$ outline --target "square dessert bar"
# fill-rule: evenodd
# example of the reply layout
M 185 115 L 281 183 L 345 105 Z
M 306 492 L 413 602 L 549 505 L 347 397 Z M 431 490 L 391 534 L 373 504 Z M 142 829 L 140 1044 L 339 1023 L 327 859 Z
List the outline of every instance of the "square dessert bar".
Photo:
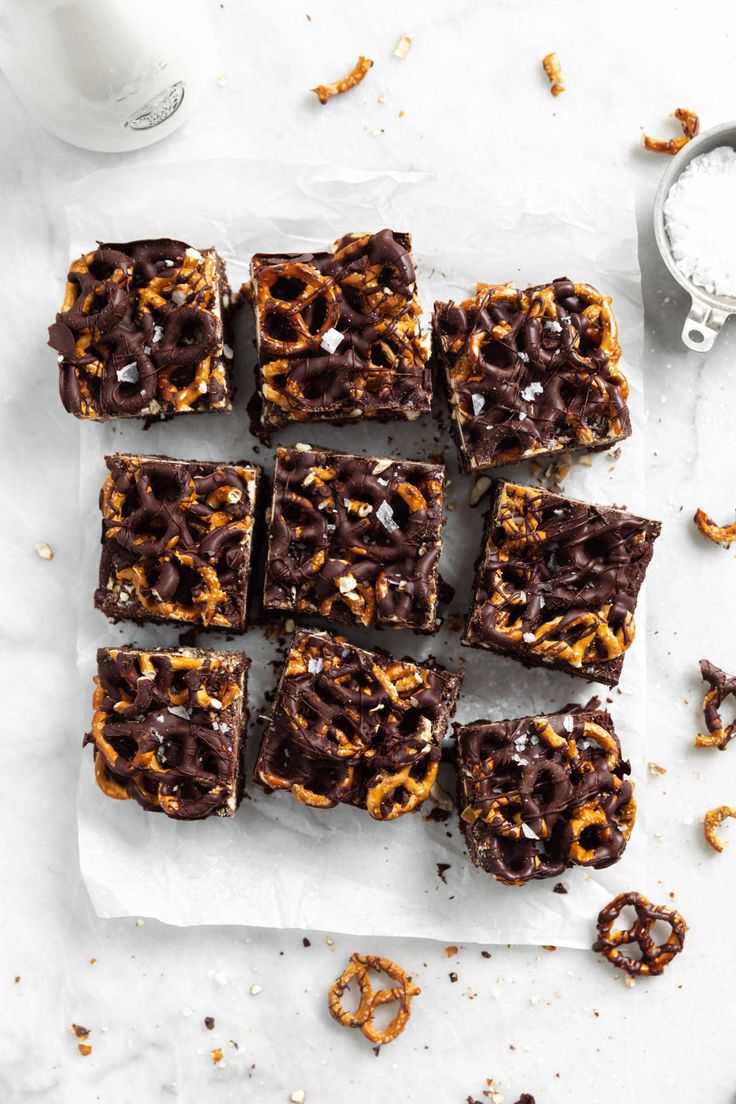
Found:
M 101 491 L 102 545 L 98 587 L 94 597 L 95 606 L 112 619 L 190 624 L 200 629 L 245 631 L 255 508 L 260 469 L 253 466 L 124 454 L 105 457 L 109 475 Z
M 359 418 L 414 419 L 431 408 L 431 382 L 428 338 L 423 335 L 410 235 L 386 229 L 374 234 L 348 234 L 336 242 L 331 252 L 295 254 L 258 254 L 252 258 L 251 275 L 257 327 L 260 427 L 255 428 L 265 437 L 286 424 L 320 419 L 338 423 Z
M 377 820 L 392 820 L 417 808 L 427 797 L 436 778 L 441 754 L 440 748 L 463 678 L 429 663 L 422 665 L 359 648 L 326 633 L 297 630 L 280 681 L 271 718 L 266 727 L 256 767 L 256 780 L 268 789 L 287 789 L 304 804 L 327 809 L 342 803 L 365 809 Z
M 436 631 L 444 481 L 444 467 L 434 464 L 351 455 L 299 446 L 277 449 L 269 530 L 264 599 L 264 609 L 313 614 L 350 623 L 413 629 L 427 633 Z
M 92 729 L 84 738 L 84 745 L 93 744 L 96 783 L 109 798 L 135 800 L 148 812 L 162 812 L 175 819 L 189 820 L 234 815 L 243 794 L 242 761 L 247 720 L 246 694 L 249 659 L 241 653 L 208 651 L 193 648 L 140 650 L 132 647 L 98 649 Z
M 460 304 L 436 302 L 433 315 L 433 350 L 450 399 L 453 432 L 465 472 L 578 449 L 597 450 L 607 448 L 631 435 L 631 423 L 627 407 L 628 383 L 618 367 L 621 354 L 611 300 L 588 285 L 560 278 L 550 284 L 519 290 L 513 285 L 479 285 L 476 297 Z
M 622 759 L 620 745 L 609 713 L 598 710 L 596 698 L 588 706 L 563 713 L 496 722 L 478 721 L 455 727 L 458 776 L 457 799 L 461 825 L 472 862 L 506 885 L 520 885 L 533 879 L 559 877 L 566 868 L 576 865 L 601 869 L 620 860 L 635 822 L 636 807 L 628 762 Z
M 508 655 L 529 666 L 548 666 L 614 687 L 619 680 L 625 652 L 634 640 L 636 602 L 661 524 L 632 515 L 621 509 L 589 504 L 536 488 L 495 480 L 491 504 L 486 519 L 485 546 L 476 568 L 475 593 L 463 643 Z
M 222 260 L 213 248 L 199 251 L 179 241 L 160 239 L 117 244 L 100 243 L 97 249 L 74 261 L 69 271 L 63 305 L 49 329 L 49 345 L 58 352 L 61 399 L 66 410 L 81 418 L 101 420 L 117 417 L 153 417 L 231 409 L 231 350 L 223 323 L 228 321 L 230 290 Z

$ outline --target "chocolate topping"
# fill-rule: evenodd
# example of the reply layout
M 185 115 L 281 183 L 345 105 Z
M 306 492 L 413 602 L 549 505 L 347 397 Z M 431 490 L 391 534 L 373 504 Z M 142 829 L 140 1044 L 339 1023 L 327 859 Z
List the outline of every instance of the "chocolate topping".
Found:
M 254 508 L 259 469 L 247 466 L 125 455 L 105 457 L 110 474 L 100 494 L 103 547 L 95 605 L 109 616 L 140 620 L 188 622 L 206 628 L 244 630 Z
M 256 769 L 256 779 L 269 788 L 289 789 L 304 803 L 326 808 L 342 802 L 368 809 L 376 819 L 392 819 L 414 809 L 426 798 L 437 774 L 442 740 L 462 679 L 438 667 L 425 667 L 351 646 L 342 639 L 300 630 L 296 633 L 282 677 L 272 717 L 266 729 Z
M 476 297 L 461 304 L 436 303 L 433 317 L 434 347 L 445 372 L 453 409 L 453 425 L 465 470 L 494 466 L 544 454 L 583 447 L 601 448 L 628 437 L 632 431 L 626 403 L 628 386 L 617 365 L 621 355 L 609 301 L 587 285 L 577 285 L 561 277 L 548 286 L 542 285 L 521 291 L 512 285 L 494 286 L 480 285 Z
M 242 792 L 240 763 L 245 711 L 245 679 L 249 660 L 241 654 L 190 649 L 175 651 L 159 649 L 146 652 L 126 647 L 99 650 L 92 731 L 84 737 L 83 745 L 94 744 L 97 784 L 111 798 L 136 800 L 146 811 L 163 812 L 174 819 L 193 820 L 213 815 L 233 815 Z
M 487 522 L 486 548 L 477 570 L 475 599 L 464 643 L 512 653 L 530 663 L 546 663 L 614 686 L 618 680 L 623 654 L 633 640 L 636 600 L 660 525 L 617 509 L 591 505 L 537 489 L 496 480 Z
M 441 466 L 408 461 L 371 458 L 333 452 L 277 449 L 264 604 L 266 608 L 296 610 L 361 624 L 408 626 L 430 633 L 436 629 L 444 472 Z
M 384 229 L 373 235 L 346 235 L 335 244 L 333 253 L 256 255 L 251 265 L 258 330 L 262 400 L 262 429 L 266 433 L 291 421 L 342 420 L 364 416 L 413 417 L 430 408 L 431 380 L 426 364 L 428 352 L 421 335 L 420 314 L 409 236 Z
M 611 865 L 620 859 L 634 823 L 636 808 L 628 761 L 623 760 L 609 714 L 580 712 L 497 722 L 480 721 L 456 728 L 458 773 L 458 799 L 461 821 L 473 862 L 507 885 L 518 885 L 537 878 L 558 877 L 570 865 L 583 865 L 600 869 Z
M 118 244 L 100 244 L 98 249 L 74 261 L 69 272 L 64 305 L 49 330 L 49 345 L 59 353 L 60 391 L 64 408 L 80 417 L 143 416 L 156 413 L 179 413 L 229 407 L 229 375 L 222 361 L 223 339 L 220 296 L 228 287 L 223 266 L 213 249 L 200 253 L 182 242 L 162 239 Z

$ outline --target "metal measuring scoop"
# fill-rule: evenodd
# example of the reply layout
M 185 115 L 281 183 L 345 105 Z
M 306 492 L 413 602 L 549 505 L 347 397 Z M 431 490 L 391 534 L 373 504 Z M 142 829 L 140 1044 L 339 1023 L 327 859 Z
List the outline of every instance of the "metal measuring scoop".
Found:
M 711 349 L 724 323 L 729 316 L 736 313 L 736 298 L 730 296 L 714 295 L 694 283 L 679 270 L 674 259 L 664 220 L 664 206 L 670 189 L 693 158 L 724 145 L 736 147 L 736 123 L 727 123 L 706 131 L 686 144 L 674 158 L 663 175 L 655 197 L 653 214 L 655 238 L 661 255 L 672 276 L 691 296 L 692 304 L 684 324 L 681 337 L 686 348 L 704 353 Z

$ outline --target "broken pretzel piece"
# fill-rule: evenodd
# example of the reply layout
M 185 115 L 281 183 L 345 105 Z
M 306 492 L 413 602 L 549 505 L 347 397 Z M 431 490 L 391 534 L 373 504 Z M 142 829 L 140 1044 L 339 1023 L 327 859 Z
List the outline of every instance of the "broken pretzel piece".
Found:
M 330 98 L 344 93 L 361 83 L 374 63 L 371 59 L 361 55 L 352 70 L 347 75 L 328 85 L 319 85 L 311 89 L 318 97 L 320 104 L 325 105 Z
M 714 543 L 729 545 L 736 539 L 736 521 L 733 522 L 726 526 L 718 526 L 703 510 L 698 508 L 694 516 L 694 522 L 703 536 Z
M 551 52 L 544 57 L 542 62 L 544 70 L 550 82 L 550 91 L 552 95 L 556 97 L 565 91 L 563 80 L 561 62 L 556 52 Z
M 736 676 L 731 676 L 707 660 L 700 660 L 701 677 L 711 686 L 703 701 L 704 718 L 708 730 L 707 734 L 697 734 L 694 743 L 696 747 L 714 747 L 724 751 L 736 733 L 736 720 L 724 728 L 720 713 L 720 707 L 729 696 L 736 695 Z
M 708 811 L 707 811 L 704 817 L 704 836 L 707 842 L 719 853 L 724 851 L 726 844 L 717 834 L 717 829 L 724 820 L 728 818 L 736 818 L 736 808 L 724 805 Z
M 683 136 L 666 140 L 653 138 L 645 134 L 642 137 L 642 145 L 648 150 L 673 155 L 683 148 L 693 137 L 697 136 L 700 130 L 700 123 L 698 115 L 689 109 L 677 108 L 672 114 L 681 124 Z
M 333 984 L 328 993 L 328 1005 L 330 1013 L 337 1022 L 348 1027 L 359 1028 L 364 1036 L 376 1046 L 393 1042 L 403 1031 L 409 1018 L 411 999 L 421 992 L 402 968 L 387 958 L 353 953 L 344 972 Z M 375 1024 L 376 1008 L 395 1001 L 400 1005 L 388 1026 L 381 1030 Z M 358 983 L 360 1000 L 357 1010 L 351 1014 L 342 1004 L 342 997 L 353 979 Z M 374 990 L 369 975 L 370 970 L 383 973 L 397 984 L 390 988 Z

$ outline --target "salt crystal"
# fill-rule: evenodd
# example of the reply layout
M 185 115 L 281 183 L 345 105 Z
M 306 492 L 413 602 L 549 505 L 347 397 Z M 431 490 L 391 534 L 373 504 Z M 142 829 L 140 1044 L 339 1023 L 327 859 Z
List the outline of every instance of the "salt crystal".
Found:
M 523 835 L 528 839 L 539 840 L 539 837 L 528 824 L 522 823 L 521 827 Z
M 167 707 L 169 713 L 186 720 L 190 719 L 191 714 L 185 707 L 177 705 Z
M 471 397 L 473 412 L 476 416 L 482 411 L 485 405 L 485 400 L 483 396 L 474 392 Z
M 572 733 L 574 726 L 574 720 L 572 716 L 568 714 L 563 719 L 563 727 L 568 733 Z
M 736 150 L 728 146 L 721 146 L 692 159 L 670 190 L 664 205 L 665 224 L 676 266 L 682 274 L 711 294 L 736 296 L 736 205 L 733 200 L 736 189 Z
M 159 325 L 154 325 L 153 331 L 152 342 L 155 344 L 161 341 L 163 336 L 163 327 Z
M 320 673 L 324 667 L 324 661 L 319 657 L 309 658 L 308 665 L 308 671 L 311 673 Z
M 345 335 L 334 328 L 330 328 L 324 334 L 320 343 L 321 347 L 330 354 L 335 353 L 342 342 Z
M 393 511 L 389 504 L 384 500 L 376 511 L 376 517 L 389 533 L 394 532 L 400 528 L 394 519 Z
M 543 386 L 539 381 L 534 381 L 528 385 L 525 389 L 521 391 L 521 397 L 527 402 L 533 402 L 536 396 L 543 392 Z
M 535 639 L 535 634 L 532 632 L 524 633 L 522 638 L 524 643 L 534 643 Z
M 186 302 L 187 294 L 184 290 L 176 287 L 172 293 L 171 299 L 174 304 L 178 306 L 182 305 Z
M 544 324 L 544 329 L 550 332 L 558 333 L 562 331 L 562 327 L 559 321 L 555 320 L 547 320 Z
M 133 361 L 116 370 L 117 378 L 119 382 L 131 383 L 135 383 L 139 381 L 139 373 L 137 363 Z

